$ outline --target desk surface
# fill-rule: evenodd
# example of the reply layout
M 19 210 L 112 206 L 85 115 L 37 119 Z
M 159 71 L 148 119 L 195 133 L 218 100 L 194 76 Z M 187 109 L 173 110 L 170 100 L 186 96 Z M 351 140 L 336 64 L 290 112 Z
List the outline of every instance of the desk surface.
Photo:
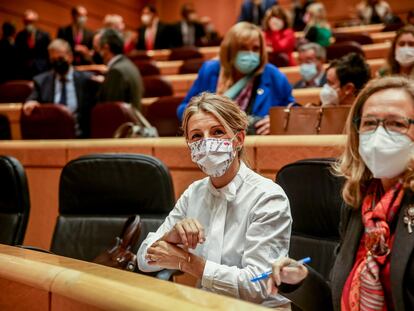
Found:
M 75 301 L 81 305 L 84 304 L 104 310 L 234 310 L 267 310 L 261 306 L 214 294 L 197 289 L 169 282 L 159 280 L 151 277 L 123 271 L 69 258 L 32 251 L 4 245 L 0 245 L 0 278 L 12 281 L 23 285 L 40 289 L 51 293 L 52 299 L 57 295 Z

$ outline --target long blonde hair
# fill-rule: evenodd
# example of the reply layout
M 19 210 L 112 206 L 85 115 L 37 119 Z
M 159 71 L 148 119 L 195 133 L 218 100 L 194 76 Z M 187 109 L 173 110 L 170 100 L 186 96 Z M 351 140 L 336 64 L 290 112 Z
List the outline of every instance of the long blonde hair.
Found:
M 232 27 L 226 34 L 221 44 L 219 54 L 221 67 L 220 72 L 219 81 L 217 89 L 217 93 L 222 94 L 234 83 L 233 78 L 235 71 L 234 63 L 236 58 L 237 52 L 240 50 L 244 43 L 250 41 L 256 37 L 259 38 L 260 44 L 260 64 L 253 74 L 257 75 L 262 72 L 267 62 L 267 54 L 265 41 L 261 29 L 256 25 L 246 22 L 239 22 Z
M 204 92 L 202 94 L 191 99 L 183 114 L 182 129 L 185 137 L 188 141 L 188 124 L 191 117 L 197 113 L 202 112 L 212 114 L 220 123 L 225 128 L 226 132 L 235 134 L 242 131 L 247 132 L 248 122 L 246 113 L 240 109 L 240 107 L 230 99 L 225 96 Z M 238 158 L 248 164 L 248 160 L 245 152 L 244 145 L 238 151 Z
M 400 89 L 406 92 L 411 98 L 414 106 L 414 81 L 401 77 L 387 77 L 374 80 L 368 83 L 360 93 L 351 109 L 345 126 L 347 137 L 345 148 L 338 164 L 333 167 L 336 174 L 345 178 L 345 182 L 342 192 L 343 199 L 349 205 L 355 208 L 359 207 L 362 201 L 363 195 L 363 189 L 367 187 L 369 182 L 372 178 L 372 174 L 366 166 L 359 153 L 359 135 L 357 131 L 358 121 L 361 116 L 363 107 L 368 98 L 377 92 L 388 89 Z M 414 172 L 408 169 L 404 177 L 404 187 L 414 189 Z

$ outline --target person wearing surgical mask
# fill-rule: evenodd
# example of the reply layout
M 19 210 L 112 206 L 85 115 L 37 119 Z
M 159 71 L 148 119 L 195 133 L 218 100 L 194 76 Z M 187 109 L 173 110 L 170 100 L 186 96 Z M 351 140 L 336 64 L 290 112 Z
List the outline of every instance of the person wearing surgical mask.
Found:
M 72 23 L 64 27 L 59 28 L 57 35 L 57 38 L 60 38 L 68 42 L 72 48 L 74 55 L 74 65 L 81 65 L 90 63 L 90 57 L 91 51 L 93 47 L 93 32 L 86 27 L 88 13 L 85 7 L 81 6 L 76 6 L 71 9 L 71 13 Z
M 359 92 L 370 79 L 371 75 L 371 71 L 363 56 L 356 53 L 349 53 L 341 58 L 333 61 L 329 66 L 327 70 L 327 76 L 326 83 L 324 84 L 320 93 L 321 106 L 352 105 Z
M 300 66 L 300 72 L 302 79 L 296 82 L 293 86 L 294 89 L 306 88 L 315 87 L 322 87 L 326 82 L 326 74 L 323 65 L 326 60 L 326 51 L 323 47 L 316 43 L 307 43 L 299 46 L 298 49 L 298 58 Z
M 414 278 L 414 178 L 413 170 L 414 142 L 414 81 L 401 77 L 386 77 L 372 81 L 362 90 L 350 112 L 346 127 L 347 137 L 342 155 L 334 168 L 335 172 L 345 180 L 342 192 L 344 203 L 340 224 L 341 240 L 336 253 L 336 258 L 330 274 L 330 280 L 325 280 L 311 268 L 300 264 L 293 267 L 294 260 L 289 258 L 278 259 L 273 265 L 273 276 L 268 282 L 269 293 L 281 293 L 291 298 L 293 303 L 297 303 L 299 308 L 306 310 L 294 297 L 300 297 L 302 301 L 320 301 L 323 307 L 316 310 L 414 310 L 414 290 L 411 285 Z
M 189 3 L 185 3 L 181 8 L 181 12 L 182 20 L 171 26 L 172 36 L 171 43 L 173 48 L 176 48 L 186 46 L 199 46 L 203 44 L 202 40 L 206 35 L 203 27 L 201 23 L 199 22 L 197 14 L 193 5 Z
M 18 32 L 16 36 L 15 45 L 16 68 L 13 69 L 16 79 L 31 80 L 36 75 L 46 71 L 49 69 L 48 58 L 48 46 L 51 40 L 49 33 L 42 30 L 37 27 L 37 23 L 39 19 L 37 12 L 30 10 L 26 10 L 23 15 L 24 29 Z
M 138 41 L 135 49 L 142 50 L 149 50 L 166 49 L 171 48 L 171 26 L 164 23 L 159 20 L 158 13 L 156 7 L 152 5 L 147 5 L 142 9 L 141 16 L 141 26 L 138 30 Z
M 292 223 L 288 198 L 280 186 L 249 169 L 244 143 L 248 122 L 246 114 L 229 97 L 208 93 L 204 93 L 192 99 L 183 114 L 182 128 L 191 159 L 207 177 L 192 183 L 177 201 L 176 205 L 156 232 L 149 233 L 138 250 L 137 258 L 139 269 L 145 272 L 152 272 L 164 269 L 176 269 L 189 274 L 197 279 L 197 287 L 207 291 L 240 299 L 284 311 L 290 310 L 290 302 L 281 295 L 267 295 L 265 286 L 249 281 L 256 275 L 267 269 L 269 261 L 280 256 L 287 256 Z
M 265 12 L 265 16 L 263 22 L 263 29 L 266 41 L 267 46 L 271 49 L 272 53 L 279 54 L 285 56 L 288 60 L 289 66 L 295 66 L 296 64 L 295 60 L 293 56 L 293 52 L 295 49 L 296 40 L 295 35 L 289 24 L 287 14 L 283 8 L 277 5 L 275 5 Z
M 248 134 L 266 135 L 270 133 L 269 109 L 274 106 L 286 106 L 295 101 L 292 95 L 292 89 L 285 75 L 278 70 L 275 66 L 267 62 L 267 54 L 264 37 L 260 28 L 248 22 L 240 22 L 233 26 L 226 34 L 220 46 L 219 60 L 207 60 L 200 69 L 196 80 L 177 110 L 178 118 L 182 119 L 183 113 L 191 98 L 206 91 L 215 92 L 233 99 L 249 117 L 249 129 Z
M 414 79 L 414 25 L 407 25 L 397 31 L 397 33 L 393 41 L 387 60 L 387 64 L 385 68 L 380 69 L 378 73 L 380 76 L 393 75 L 402 75 Z

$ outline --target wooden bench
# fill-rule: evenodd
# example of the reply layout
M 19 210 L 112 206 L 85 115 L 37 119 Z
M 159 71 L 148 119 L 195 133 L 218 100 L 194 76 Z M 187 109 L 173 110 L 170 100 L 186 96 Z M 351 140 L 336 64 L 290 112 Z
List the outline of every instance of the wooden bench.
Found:
M 9 104 L 0 104 L 0 113 L 1 115 L 5 115 L 8 119 L 10 124 L 12 140 L 21 139 L 20 119 L 22 111 L 22 104 L 20 103 L 11 103 Z

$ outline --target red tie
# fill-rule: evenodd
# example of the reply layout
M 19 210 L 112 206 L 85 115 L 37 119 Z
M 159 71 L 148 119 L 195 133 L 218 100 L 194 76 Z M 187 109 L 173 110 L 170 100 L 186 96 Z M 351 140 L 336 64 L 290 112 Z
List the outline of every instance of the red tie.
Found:
M 149 50 L 153 50 L 154 46 L 154 34 L 153 27 L 148 27 L 146 30 L 145 36 L 147 37 L 145 39 L 146 43 L 146 49 Z
M 28 34 L 27 43 L 29 48 L 32 49 L 35 47 L 35 32 L 29 32 Z
M 78 30 L 78 31 L 74 39 L 75 46 L 76 45 L 77 45 L 81 44 L 83 37 L 83 32 L 82 30 Z

